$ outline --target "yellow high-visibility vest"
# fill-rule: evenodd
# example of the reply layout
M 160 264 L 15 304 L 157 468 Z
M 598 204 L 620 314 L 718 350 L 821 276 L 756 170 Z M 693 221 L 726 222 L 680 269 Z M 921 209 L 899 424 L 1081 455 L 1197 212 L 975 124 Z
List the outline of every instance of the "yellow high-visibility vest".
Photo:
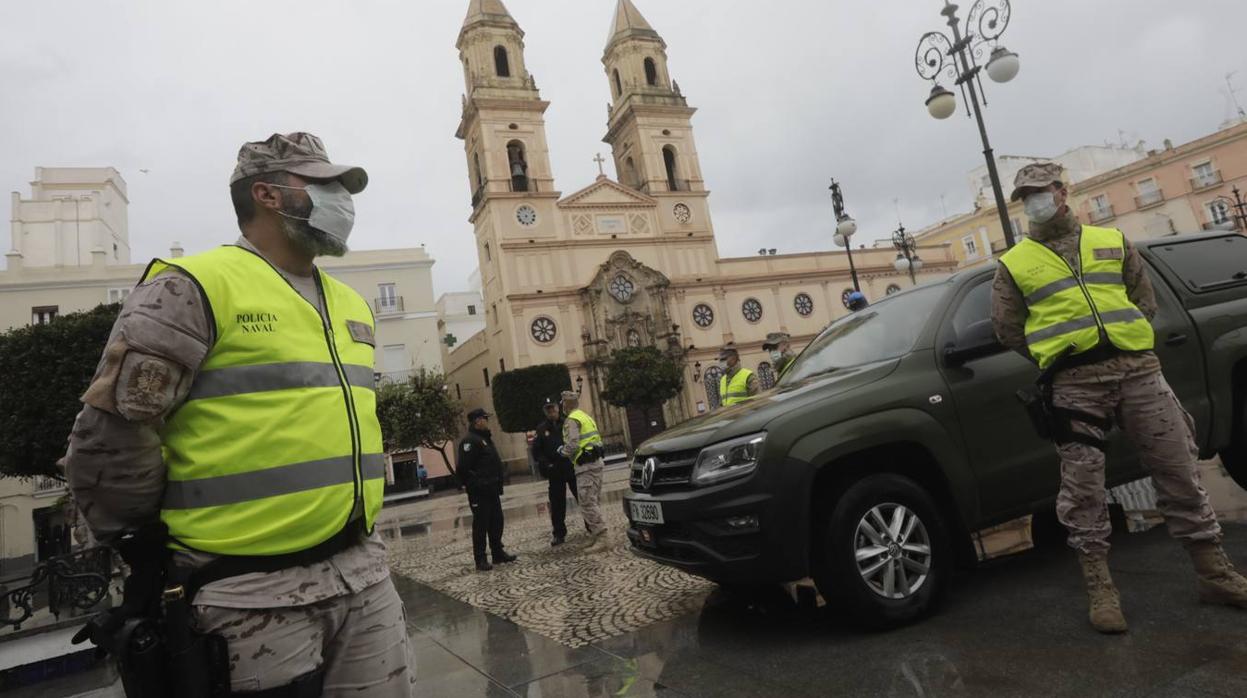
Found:
M 729 380 L 726 373 L 720 378 L 720 391 L 721 405 L 725 407 L 730 406 L 747 401 L 750 397 L 748 391 L 748 382 L 753 373 L 748 369 L 742 368 Z
M 315 277 L 325 305 L 327 320 L 261 256 L 237 246 L 226 246 L 201 254 L 169 261 L 154 260 L 144 275 L 145 281 L 172 267 L 188 274 L 204 292 L 215 338 L 184 403 L 174 411 L 160 431 L 168 474 L 161 515 L 173 539 L 171 544 L 222 555 L 249 556 L 281 555 L 311 548 L 342 531 L 354 514 L 363 516 L 370 531 L 381 507 L 384 485 L 383 451 L 374 384 L 374 322 L 370 307 L 356 291 L 318 270 Z
M 580 464 L 580 458 L 585 450 L 590 446 L 603 443 L 595 421 L 588 414 L 577 408 L 567 415 L 567 421 L 574 421 L 579 425 L 579 439 L 572 463 Z M 563 435 L 565 444 L 567 443 L 568 435 L 567 422 L 565 422 Z
M 1150 323 L 1129 298 L 1124 281 L 1125 239 L 1119 230 L 1083 226 L 1080 243 L 1080 269 L 1073 268 L 1059 255 L 1040 243 L 1028 238 L 1019 243 L 1001 258 L 1024 297 L 1029 312 L 1025 327 L 1028 351 L 1042 369 L 1051 366 L 1061 354 L 1071 347 L 1070 355 L 1082 354 L 1100 345 L 1101 331 L 1114 346 L 1124 351 L 1146 351 L 1154 348 L 1154 332 Z

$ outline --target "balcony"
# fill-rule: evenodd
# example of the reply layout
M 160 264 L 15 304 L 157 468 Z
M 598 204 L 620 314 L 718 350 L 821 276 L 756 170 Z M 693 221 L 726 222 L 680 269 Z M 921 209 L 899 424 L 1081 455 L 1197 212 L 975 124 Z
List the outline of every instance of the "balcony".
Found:
M 47 497 L 60 495 L 66 492 L 66 486 L 64 481 L 55 478 L 43 476 L 39 476 L 34 478 L 32 482 L 34 489 L 33 495 L 36 497 Z
M 1136 206 L 1140 211 L 1163 203 L 1165 199 L 1163 191 L 1156 189 L 1156 190 L 1145 192 L 1135 197 Z
M 1091 208 L 1089 212 L 1089 217 L 1090 221 L 1093 225 L 1111 220 L 1116 216 L 1112 204 L 1101 208 Z
M 382 315 L 400 313 L 405 312 L 405 306 L 403 296 L 394 296 L 384 298 L 374 299 L 374 307 L 376 315 Z
M 1197 176 L 1189 180 L 1192 192 L 1197 192 L 1214 187 L 1219 186 L 1224 181 L 1219 170 L 1206 174 Z

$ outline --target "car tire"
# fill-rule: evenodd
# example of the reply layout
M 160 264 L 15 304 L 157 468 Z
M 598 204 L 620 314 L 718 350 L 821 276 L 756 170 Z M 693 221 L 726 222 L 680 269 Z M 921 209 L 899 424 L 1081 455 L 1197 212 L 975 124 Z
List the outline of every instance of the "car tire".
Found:
M 932 497 L 917 482 L 897 474 L 879 474 L 864 478 L 848 488 L 825 520 L 815 556 L 815 584 L 837 616 L 846 617 L 860 627 L 873 630 L 884 630 L 912 623 L 933 612 L 943 597 L 954 563 L 946 526 Z
M 1247 490 L 1247 396 L 1241 396 L 1238 400 L 1235 410 L 1231 444 L 1219 452 L 1222 464 L 1229 475 L 1241 487 Z

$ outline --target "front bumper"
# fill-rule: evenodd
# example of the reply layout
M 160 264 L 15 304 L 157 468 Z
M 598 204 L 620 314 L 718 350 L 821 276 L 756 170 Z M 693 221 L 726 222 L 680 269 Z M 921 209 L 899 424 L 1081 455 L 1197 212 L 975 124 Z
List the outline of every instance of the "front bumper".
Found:
M 700 576 L 726 583 L 759 583 L 787 581 L 804 577 L 806 534 L 792 515 L 791 506 L 786 513 L 771 493 L 765 491 L 756 474 L 738 480 L 708 487 L 651 493 L 632 491 L 625 493 L 622 504 L 629 523 L 627 533 L 633 554 Z M 665 523 L 655 525 L 643 524 L 632 521 L 631 502 L 659 503 Z

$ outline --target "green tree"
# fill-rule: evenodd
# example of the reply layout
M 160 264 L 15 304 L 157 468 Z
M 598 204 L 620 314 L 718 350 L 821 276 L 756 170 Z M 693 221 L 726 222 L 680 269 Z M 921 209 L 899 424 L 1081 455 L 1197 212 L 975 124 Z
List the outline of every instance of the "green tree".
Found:
M 500 429 L 509 433 L 527 432 L 542 418 L 542 408 L 545 399 L 571 389 L 570 374 L 565 364 L 545 364 L 501 373 L 496 376 L 492 384 L 494 409 Z
M 4 381 L 0 394 L 0 475 L 28 478 L 36 476 L 62 477 L 54 464 L 64 453 L 73 423 L 82 406 L 79 399 L 89 385 L 120 309 L 119 304 L 97 306 L 94 310 L 64 315 L 47 324 L 22 327 L 0 334 L 0 374 Z
M 683 370 L 679 362 L 667 354 L 652 346 L 648 347 L 630 347 L 615 351 L 606 365 L 606 381 L 603 397 L 611 405 L 624 408 L 635 407 L 640 408 L 648 419 L 651 410 L 659 407 L 668 400 L 678 395 L 683 386 Z
M 422 447 L 439 451 L 451 474 L 455 472 L 445 448 L 447 443 L 454 439 L 464 418 L 463 407 L 449 396 L 443 375 L 422 369 L 405 382 L 381 384 L 377 392 L 377 411 L 385 447 L 389 451 Z

